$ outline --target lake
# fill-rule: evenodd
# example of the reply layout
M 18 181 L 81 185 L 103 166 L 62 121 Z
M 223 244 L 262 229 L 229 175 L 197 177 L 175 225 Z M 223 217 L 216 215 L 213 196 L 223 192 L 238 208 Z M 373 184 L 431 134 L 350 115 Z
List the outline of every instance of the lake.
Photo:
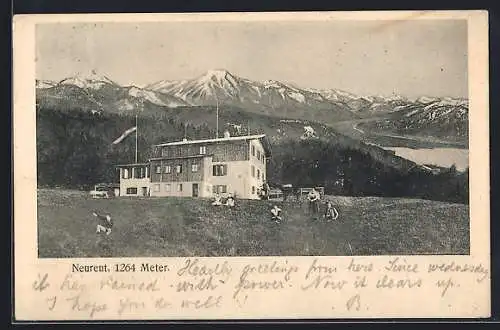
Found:
M 400 147 L 382 147 L 385 149 L 394 151 L 397 156 L 410 160 L 418 164 L 423 165 L 425 164 L 446 167 L 451 167 L 454 163 L 458 171 L 464 171 L 469 165 L 469 153 L 468 149 L 450 148 L 415 149 Z

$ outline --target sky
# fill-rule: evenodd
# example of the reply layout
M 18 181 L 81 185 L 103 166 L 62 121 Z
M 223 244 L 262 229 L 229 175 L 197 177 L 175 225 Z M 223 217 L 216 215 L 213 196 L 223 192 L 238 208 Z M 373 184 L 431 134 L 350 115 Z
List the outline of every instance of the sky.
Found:
M 216 22 L 79 23 L 40 23 L 36 29 L 36 79 L 61 80 L 79 73 L 86 74 L 94 70 L 122 85 L 142 86 L 162 80 L 179 80 L 195 78 L 212 69 L 225 69 L 240 77 L 260 81 L 272 79 L 292 83 L 300 87 L 324 89 L 334 88 L 362 95 L 384 95 L 400 94 L 408 97 L 433 96 L 467 97 L 467 24 L 465 20 L 436 20 L 428 19 L 396 21 L 299 21 Z

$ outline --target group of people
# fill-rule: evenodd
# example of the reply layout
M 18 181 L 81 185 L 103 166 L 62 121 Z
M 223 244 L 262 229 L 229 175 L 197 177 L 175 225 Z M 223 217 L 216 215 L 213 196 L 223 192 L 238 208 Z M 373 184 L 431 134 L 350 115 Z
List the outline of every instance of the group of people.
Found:
M 95 211 L 91 213 L 97 220 L 96 233 L 104 233 L 110 236 L 113 225 L 113 222 L 110 214 L 99 214 Z M 316 216 L 320 211 L 321 199 L 321 195 L 314 187 L 307 195 L 309 214 Z M 215 194 L 214 201 L 210 204 L 213 206 L 226 206 L 232 208 L 235 206 L 235 198 L 230 193 L 223 204 L 221 194 Z M 325 210 L 323 216 L 328 222 L 338 219 L 339 215 L 337 210 L 330 201 L 327 201 L 325 205 Z M 274 222 L 279 223 L 282 221 L 282 209 L 275 204 L 271 209 L 271 217 Z M 267 188 L 265 192 L 266 194 L 269 190 Z
M 317 190 L 313 188 L 307 195 L 308 205 L 308 209 L 310 214 L 316 216 L 320 213 L 321 199 L 321 194 Z M 339 215 L 337 210 L 329 200 L 325 204 L 325 208 L 323 216 L 327 222 L 333 221 L 338 219 Z M 271 210 L 272 220 L 279 224 L 282 220 L 282 215 L 281 217 L 282 210 L 276 205 L 274 205 Z
M 315 217 L 321 212 L 321 193 L 313 187 L 307 195 L 307 198 L 309 214 Z M 323 217 L 328 222 L 338 220 L 339 214 L 337 210 L 330 201 L 326 201 L 324 209 Z M 235 207 L 235 200 L 232 194 L 228 194 L 228 196 L 223 203 L 222 196 L 219 194 L 215 194 L 214 199 L 211 204 L 213 206 L 227 206 L 231 208 Z M 282 213 L 282 209 L 277 205 L 273 205 L 270 211 L 272 221 L 279 223 L 283 220 Z M 264 200 L 269 200 L 269 186 L 265 181 L 260 191 L 260 198 Z
M 230 193 L 223 204 L 222 199 L 223 198 L 219 195 L 221 194 L 216 194 L 214 198 L 214 200 L 211 205 L 214 206 L 227 206 L 231 208 L 235 206 L 235 200 L 231 193 Z

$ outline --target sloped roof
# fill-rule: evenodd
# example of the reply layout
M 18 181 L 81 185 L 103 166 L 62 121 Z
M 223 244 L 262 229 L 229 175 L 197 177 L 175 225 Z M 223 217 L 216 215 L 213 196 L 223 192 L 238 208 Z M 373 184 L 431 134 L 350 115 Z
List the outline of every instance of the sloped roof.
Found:
M 185 145 L 189 144 L 210 143 L 217 142 L 234 141 L 241 140 L 260 139 L 264 137 L 265 137 L 264 133 L 259 135 L 237 136 L 229 137 L 215 138 L 211 139 L 193 140 L 189 140 L 172 142 L 154 145 L 157 146 L 166 146 Z
M 266 153 L 266 157 L 271 157 L 271 147 L 269 142 L 267 139 L 265 134 L 259 134 L 257 135 L 236 136 L 230 137 L 225 137 L 208 139 L 196 140 L 187 140 L 165 143 L 155 145 L 155 147 L 170 146 L 175 146 L 195 144 L 215 143 L 237 141 L 245 140 L 249 140 L 260 139 L 264 147 Z

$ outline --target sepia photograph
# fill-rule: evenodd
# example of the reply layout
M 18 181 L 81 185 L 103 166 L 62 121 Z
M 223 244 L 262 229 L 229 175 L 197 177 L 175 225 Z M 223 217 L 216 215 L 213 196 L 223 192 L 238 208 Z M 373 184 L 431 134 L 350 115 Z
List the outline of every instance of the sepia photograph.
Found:
M 37 23 L 34 36 L 36 112 L 37 258 L 323 256 L 470 255 L 468 25 L 467 19 L 368 20 L 243 20 L 114 22 L 110 21 Z
M 337 12 L 17 15 L 13 23 L 14 124 L 15 242 L 13 319 L 23 322 L 157 320 L 301 320 L 431 318 L 470 318 L 491 316 L 491 292 L 489 194 L 488 12 L 484 11 Z

